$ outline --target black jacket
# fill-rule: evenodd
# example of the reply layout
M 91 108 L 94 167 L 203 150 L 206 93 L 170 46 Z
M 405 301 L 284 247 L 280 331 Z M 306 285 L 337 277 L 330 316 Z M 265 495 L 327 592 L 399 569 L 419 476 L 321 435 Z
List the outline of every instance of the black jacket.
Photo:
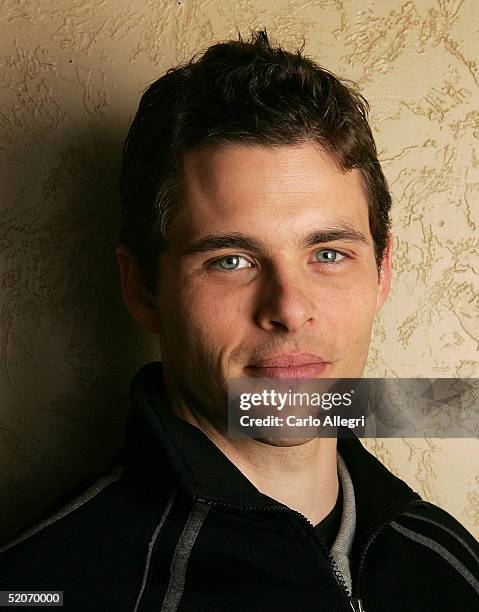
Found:
M 330 551 L 305 517 L 259 492 L 201 431 L 174 416 L 163 401 L 161 364 L 151 363 L 138 372 L 132 385 L 132 411 L 128 417 L 126 444 L 109 469 L 92 480 L 79 496 L 76 490 L 50 513 L 3 547 L 0 556 L 0 590 L 63 590 L 66 612 L 296 612 L 364 610 L 368 612 L 477 612 L 479 608 L 479 544 L 450 514 L 425 501 L 370 454 L 355 436 L 338 439 L 338 467 L 344 498 L 342 524 Z

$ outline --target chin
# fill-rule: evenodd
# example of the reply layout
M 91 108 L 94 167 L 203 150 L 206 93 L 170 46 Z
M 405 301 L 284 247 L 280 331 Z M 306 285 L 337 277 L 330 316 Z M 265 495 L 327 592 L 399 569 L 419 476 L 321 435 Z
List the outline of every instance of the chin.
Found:
M 270 438 L 266 437 L 256 438 L 256 437 L 252 438 L 259 442 L 265 444 L 269 446 L 280 447 L 294 447 L 301 446 L 315 439 L 315 437 L 283 437 L 285 438 L 278 437 Z

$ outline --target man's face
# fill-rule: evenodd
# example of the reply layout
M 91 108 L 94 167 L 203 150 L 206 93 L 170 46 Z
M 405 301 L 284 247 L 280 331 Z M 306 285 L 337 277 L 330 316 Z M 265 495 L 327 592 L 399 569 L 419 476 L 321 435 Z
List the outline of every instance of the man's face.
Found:
M 176 399 L 211 417 L 225 409 L 225 391 L 228 379 L 249 377 L 310 378 L 321 377 L 361 377 L 366 362 L 374 315 L 383 303 L 388 289 L 390 261 L 385 261 L 385 272 L 378 278 L 372 237 L 369 230 L 368 209 L 358 169 L 343 173 L 328 154 L 311 144 L 275 147 L 235 145 L 205 149 L 190 155 L 185 166 L 182 202 L 169 227 L 170 249 L 159 257 L 158 284 L 158 322 L 164 366 L 169 375 Z

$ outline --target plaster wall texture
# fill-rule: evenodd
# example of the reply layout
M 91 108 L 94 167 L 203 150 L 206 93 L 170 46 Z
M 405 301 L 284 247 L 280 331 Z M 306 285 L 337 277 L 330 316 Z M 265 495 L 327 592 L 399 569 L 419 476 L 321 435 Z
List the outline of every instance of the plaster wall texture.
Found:
M 143 90 L 168 69 L 215 42 L 262 26 L 289 49 L 300 45 L 304 34 L 307 53 L 328 69 L 356 81 L 371 105 L 371 118 L 382 163 L 394 197 L 393 221 L 395 238 L 394 281 L 389 299 L 377 318 L 366 376 L 383 377 L 475 377 L 478 372 L 478 329 L 479 67 L 479 4 L 474 0 L 300 0 L 241 0 L 219 3 L 212 0 L 82 0 L 4 0 L 0 4 L 0 418 L 1 508 L 0 540 L 6 538 L 82 478 L 103 466 L 121 442 L 130 377 L 144 362 L 158 358 L 157 340 L 139 331 L 121 304 L 114 251 L 118 221 L 118 172 L 120 147 Z M 448 510 L 479 537 L 479 440 L 468 439 L 369 440 L 366 446 L 424 497 Z

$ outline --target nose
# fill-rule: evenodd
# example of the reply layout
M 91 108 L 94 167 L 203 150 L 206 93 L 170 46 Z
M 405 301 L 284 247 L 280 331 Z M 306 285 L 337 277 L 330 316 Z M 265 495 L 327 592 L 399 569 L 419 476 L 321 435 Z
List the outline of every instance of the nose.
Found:
M 306 326 L 310 326 L 315 321 L 315 303 L 308 280 L 301 274 L 272 272 L 268 273 L 259 289 L 256 313 L 256 323 L 263 329 L 267 331 L 279 331 L 293 333 Z

